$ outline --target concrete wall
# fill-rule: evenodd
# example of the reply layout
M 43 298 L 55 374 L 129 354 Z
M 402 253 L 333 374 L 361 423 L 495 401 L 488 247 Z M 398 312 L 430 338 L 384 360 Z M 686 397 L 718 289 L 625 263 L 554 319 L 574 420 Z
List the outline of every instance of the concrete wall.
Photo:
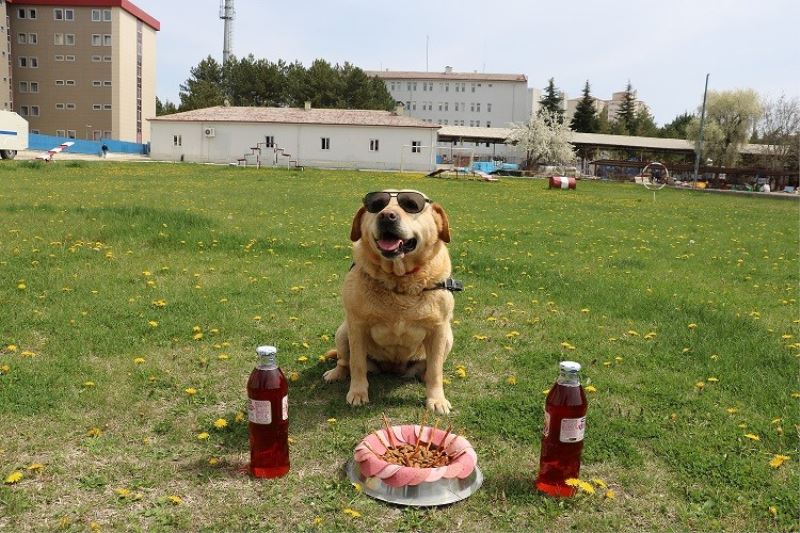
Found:
M 323 168 L 352 168 L 396 170 L 431 171 L 435 165 L 435 151 L 431 148 L 436 142 L 436 129 L 422 128 L 252 123 L 184 122 L 157 120 L 151 122 L 151 158 L 160 160 L 224 163 L 232 163 L 252 152 L 250 148 L 265 140 L 265 136 L 272 136 L 276 145 L 292 157 L 276 156 L 272 149 L 263 148 L 260 163 L 265 166 L 286 166 L 289 160 L 296 160 L 300 165 Z M 412 153 L 410 146 L 413 141 L 420 141 L 423 147 L 420 153 Z M 373 138 L 379 141 L 378 151 L 370 151 L 370 142 Z M 323 150 L 321 141 L 322 137 L 330 139 L 330 149 Z M 204 132 L 206 128 L 214 128 L 214 137 L 207 137 Z M 255 156 L 248 156 L 248 163 L 255 164 Z M 180 145 L 176 147 L 175 136 L 179 136 Z

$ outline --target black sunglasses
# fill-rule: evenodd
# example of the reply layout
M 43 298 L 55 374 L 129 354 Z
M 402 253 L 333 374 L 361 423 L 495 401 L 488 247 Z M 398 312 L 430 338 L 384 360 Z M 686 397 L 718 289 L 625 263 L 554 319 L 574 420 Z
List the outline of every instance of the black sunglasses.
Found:
M 396 197 L 398 205 L 406 212 L 410 214 L 420 213 L 431 200 L 427 198 L 419 192 L 407 191 L 405 192 L 371 192 L 365 195 L 363 199 L 363 203 L 366 210 L 371 213 L 378 213 L 384 209 L 390 202 L 392 197 Z

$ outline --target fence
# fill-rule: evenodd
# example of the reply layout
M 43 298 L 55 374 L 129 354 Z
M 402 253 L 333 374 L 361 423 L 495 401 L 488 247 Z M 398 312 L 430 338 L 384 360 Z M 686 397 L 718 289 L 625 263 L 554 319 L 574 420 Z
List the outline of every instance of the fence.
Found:
M 138 154 L 145 154 L 149 153 L 149 144 L 144 144 L 107 139 L 95 141 L 39 134 L 29 134 L 28 149 L 45 151 L 69 141 L 75 143 L 67 150 L 72 153 L 95 154 L 100 154 L 102 145 L 105 144 L 111 152 Z

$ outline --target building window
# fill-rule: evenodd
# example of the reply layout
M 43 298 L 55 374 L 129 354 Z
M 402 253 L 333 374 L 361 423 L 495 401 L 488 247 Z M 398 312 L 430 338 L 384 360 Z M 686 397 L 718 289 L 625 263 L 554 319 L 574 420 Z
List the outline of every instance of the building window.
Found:
M 480 103 L 478 103 L 480 102 L 476 103 L 476 112 L 480 112 L 481 111 L 480 107 Z
M 74 21 L 74 9 L 67 9 L 57 8 L 53 10 L 54 20 L 61 21 L 61 20 L 70 21 Z
M 492 105 L 491 103 L 487 103 L 487 112 L 491 112 L 492 110 Z
M 274 136 L 265 136 L 265 147 L 270 148 L 271 148 L 275 147 L 275 143 Z
M 107 81 L 103 81 L 103 86 L 107 87 L 111 87 L 112 85 L 112 81 L 111 81 L 105 80 Z
M 445 92 L 449 92 L 449 83 L 445 83 L 444 86 Z
M 21 8 L 18 11 L 18 19 L 25 19 L 26 17 L 26 10 Z
M 70 62 L 74 62 L 76 60 L 76 56 L 74 55 L 66 55 L 65 57 L 66 61 Z
M 92 86 L 95 87 L 101 87 L 102 85 L 102 81 L 98 80 L 93 80 L 92 82 Z
M 29 114 L 29 107 L 25 105 L 21 106 L 20 107 L 20 114 L 23 116 L 28 116 Z
M 27 34 L 25 33 L 18 33 L 18 44 L 27 44 Z
M 39 91 L 39 83 L 37 82 L 30 82 L 30 92 L 33 93 L 38 93 Z
M 449 102 L 444 102 L 444 111 L 447 112 L 449 107 Z
M 112 134 L 111 131 L 103 131 L 103 138 L 106 139 L 110 139 L 112 138 Z
M 94 62 L 101 62 L 102 60 L 102 56 L 97 55 L 93 55 L 91 58 L 91 61 Z
M 330 148 L 330 138 L 324 137 L 322 138 L 321 139 L 321 149 L 324 150 L 329 150 Z
M 65 108 L 65 104 L 63 103 L 56 103 L 55 106 L 56 110 L 64 110 Z
M 92 107 L 93 111 L 101 111 L 102 109 L 102 104 L 93 104 Z
M 61 86 L 65 85 L 65 81 L 63 80 L 55 80 L 55 85 L 57 86 Z
M 491 126 L 491 122 L 489 121 L 487 121 L 486 126 L 488 128 L 492 127 Z
M 110 104 L 104 104 L 103 107 L 104 110 L 112 110 L 112 105 Z
M 38 58 L 36 57 L 31 57 L 30 56 L 29 61 L 30 68 L 38 68 Z
M 39 116 L 40 113 L 39 110 L 40 109 L 38 105 L 32 105 L 30 108 L 31 117 L 32 116 Z
M 75 80 L 65 80 L 66 87 L 67 86 L 75 86 L 76 84 Z
M 56 130 L 56 136 L 61 137 L 65 137 L 65 130 L 61 129 L 62 130 Z
M 76 104 L 74 103 L 67 103 L 65 107 L 66 107 L 67 110 L 75 110 L 76 108 Z
M 29 85 L 27 81 L 20 81 L 18 85 L 19 91 L 21 93 L 27 93 L 29 90 Z
M 102 35 L 100 34 L 92 34 L 91 37 L 91 45 L 94 46 L 101 46 L 102 44 Z
M 64 37 L 64 44 L 68 46 L 74 46 L 75 44 L 75 34 L 65 34 Z
M 110 62 L 112 61 L 112 57 L 110 56 L 103 56 L 103 62 Z
M 375 152 L 379 151 L 379 139 L 370 139 L 369 150 L 373 152 Z
M 471 112 L 475 112 L 475 104 L 476 103 L 472 102 L 470 104 L 470 110 Z
M 412 141 L 411 146 L 411 152 L 414 153 L 421 153 L 421 141 Z
M 65 56 L 63 55 L 55 55 L 54 58 L 55 61 L 59 62 L 63 62 L 65 58 Z
M 59 46 L 60 46 L 64 45 L 64 34 L 60 33 L 55 33 L 54 36 L 54 45 Z
M 67 130 L 66 133 L 67 134 L 66 136 L 71 139 L 75 139 L 76 137 L 76 131 L 74 130 Z
M 180 135 L 173 135 L 173 146 L 178 147 L 182 146 L 182 136 Z
M 473 83 L 471 85 L 471 92 L 474 93 L 475 93 L 476 89 L 476 85 L 477 84 Z
M 28 64 L 27 57 L 22 56 L 18 58 L 18 63 L 19 67 L 24 68 L 28 66 Z
M 103 37 L 103 46 L 112 46 L 112 36 L 109 34 L 104 34 Z
M 390 83 L 390 90 L 394 91 L 396 87 L 396 85 L 394 81 L 393 81 L 391 82 Z
M 91 12 L 91 18 L 92 22 L 98 22 L 102 20 L 101 15 L 101 10 L 97 9 L 92 9 Z

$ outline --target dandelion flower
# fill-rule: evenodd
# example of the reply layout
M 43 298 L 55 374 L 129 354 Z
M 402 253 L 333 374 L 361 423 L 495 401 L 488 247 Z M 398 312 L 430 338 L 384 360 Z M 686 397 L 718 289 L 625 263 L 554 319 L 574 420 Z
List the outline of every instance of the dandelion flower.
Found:
M 38 471 L 45 467 L 42 463 L 33 463 L 27 467 L 27 470 L 32 471 Z
M 467 376 L 467 372 L 465 367 L 460 365 L 456 367 L 456 373 L 459 378 L 465 379 Z
M 590 483 L 583 481 L 578 480 L 578 486 L 579 490 L 588 494 L 595 494 L 595 489 Z
M 691 323 L 687 325 L 688 329 L 693 330 L 697 328 L 698 327 L 696 323 Z
M 138 357 L 133 360 L 134 364 L 140 365 L 145 363 L 145 359 L 142 357 Z
M 514 338 L 519 336 L 520 334 L 519 332 L 514 330 L 515 331 L 511 331 L 508 333 L 506 335 L 507 338 Z
M 18 346 L 14 344 L 10 344 L 6 346 L 6 351 L 12 352 L 16 352 L 18 350 Z
M 301 356 L 297 358 L 298 363 L 299 362 L 304 362 L 308 361 L 308 357 L 306 356 Z
M 356 492 L 358 493 L 362 493 L 363 489 L 361 484 L 356 482 L 351 483 L 351 484 Z
M 592 385 L 586 385 L 588 386 L 584 387 L 585 392 L 592 393 L 597 392 L 597 388 Z
M 610 499 L 611 500 L 615 499 L 615 493 L 613 490 L 609 489 L 605 492 L 604 496 L 606 499 Z
M 294 382 L 298 381 L 300 379 L 300 375 L 298 372 L 294 371 L 290 372 L 288 377 L 289 381 Z
M 700 390 L 701 390 L 705 387 L 705 383 L 702 381 L 697 381 L 699 382 L 695 383 L 695 387 Z
M 337 423 L 337 419 L 332 417 L 327 419 L 327 423 L 330 425 L 333 425 Z
M 207 440 L 209 437 L 209 433 L 207 432 L 202 432 L 197 435 L 197 439 L 200 440 Z
M 22 472 L 20 471 L 14 471 L 7 476 L 4 481 L 5 484 L 15 484 L 22 480 L 24 476 Z
M 510 385 L 516 385 L 517 383 L 517 379 L 515 375 L 511 375 L 506 378 L 506 383 Z
M 588 308 L 583 308 L 582 310 L 581 308 L 581 313 L 586 314 L 590 313 L 590 309 Z
M 734 414 L 738 412 L 738 409 L 735 407 L 730 407 L 726 409 L 727 413 L 732 414 Z
M 549 394 L 550 390 L 549 388 L 547 389 L 542 390 L 542 394 L 545 395 Z
M 600 488 L 606 489 L 607 488 L 607 484 L 601 479 L 597 478 L 593 478 L 592 481 L 594 484 Z
M 222 361 L 230 359 L 230 357 L 229 355 L 225 353 L 222 353 L 217 356 L 218 360 L 220 360 Z
M 639 333 L 637 331 L 633 330 L 628 330 L 627 333 L 628 336 L 637 337 L 639 336 Z
M 37 353 L 27 350 L 20 352 L 21 357 L 27 357 L 25 358 L 35 357 Z
M 777 517 L 778 511 L 776 507 L 774 506 L 769 506 L 768 510 L 773 517 Z
M 5 364 L 1 365 L 0 366 L 0 375 L 4 375 L 9 373 L 11 369 L 11 368 L 9 365 Z
M 190 397 L 196 395 L 198 391 L 197 389 L 193 387 L 189 387 L 189 388 L 184 389 L 185 393 Z
M 203 338 L 203 334 L 202 332 L 198 332 L 198 333 L 193 334 L 193 340 L 200 340 Z
M 208 464 L 211 466 L 215 466 L 219 463 L 219 459 L 215 457 L 210 457 L 208 460 Z
M 760 441 L 760 437 L 757 435 L 751 433 L 747 433 L 747 434 L 743 435 L 747 438 L 754 441 Z
M 708 377 L 706 381 L 713 383 L 718 382 L 719 380 L 718 378 L 714 377 Z
M 92 427 L 87 431 L 87 435 L 91 437 L 95 438 L 99 437 L 102 433 L 102 431 L 97 427 Z
M 215 420 L 213 424 L 215 428 L 219 429 L 223 429 L 228 426 L 228 423 L 226 419 L 223 418 L 219 418 Z
M 784 462 L 790 459 L 790 457 L 785 455 L 777 454 L 770 460 L 769 464 L 772 468 L 776 469 L 782 466 Z
M 158 322 L 154 320 L 150 320 L 149 319 L 148 324 L 151 328 L 155 328 L 158 327 Z
M 574 478 L 569 478 L 565 480 L 565 484 L 568 486 L 573 487 L 577 487 L 580 481 L 578 479 Z
M 343 512 L 353 518 L 357 518 L 361 517 L 361 513 L 357 511 L 350 508 L 344 508 Z
M 127 498 L 130 494 L 130 490 L 126 488 L 116 488 L 118 489 L 114 489 L 114 492 L 118 497 L 123 498 Z
M 245 416 L 243 412 L 239 411 L 240 412 L 237 412 L 234 418 L 234 421 L 238 423 L 242 422 L 245 420 Z
M 168 501 L 174 505 L 178 506 L 182 504 L 182 500 L 179 496 L 175 495 L 171 495 L 168 497 Z

